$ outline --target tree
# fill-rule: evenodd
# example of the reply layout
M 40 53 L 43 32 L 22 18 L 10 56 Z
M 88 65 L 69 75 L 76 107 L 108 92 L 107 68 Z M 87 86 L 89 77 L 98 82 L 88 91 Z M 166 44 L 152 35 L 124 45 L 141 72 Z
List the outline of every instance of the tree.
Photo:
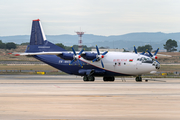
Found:
M 10 43 L 6 43 L 6 49 L 10 49 L 8 50 L 12 49 L 15 49 L 16 48 L 16 44 L 12 42 L 8 42 Z
M 149 50 L 151 53 L 152 49 L 152 46 L 150 45 L 146 45 L 144 46 L 138 46 L 137 51 L 138 52 L 146 52 L 144 51 Z
M 0 49 L 5 49 L 6 48 L 6 44 L 1 41 L 3 40 L 0 40 Z
M 64 49 L 65 49 L 65 46 L 61 43 L 56 43 L 58 44 L 54 44 L 56 45 Z
M 21 45 L 29 45 L 31 43 L 28 42 L 24 42 L 26 43 L 21 43 Z
M 72 48 L 70 46 L 66 46 L 61 43 L 57 43 L 56 45 L 68 51 L 72 51 Z M 87 45 L 82 45 L 82 48 L 86 50 L 87 51 L 91 51 L 91 48 L 86 46 Z M 74 45 L 72 46 L 76 52 L 77 50 L 78 52 L 78 45 Z
M 166 44 L 164 44 L 164 49 L 168 50 L 166 51 L 169 52 L 177 51 L 176 47 L 178 47 L 177 42 L 175 40 L 169 39 L 166 41 Z
M 129 51 L 123 48 L 125 50 L 122 52 L 129 52 Z

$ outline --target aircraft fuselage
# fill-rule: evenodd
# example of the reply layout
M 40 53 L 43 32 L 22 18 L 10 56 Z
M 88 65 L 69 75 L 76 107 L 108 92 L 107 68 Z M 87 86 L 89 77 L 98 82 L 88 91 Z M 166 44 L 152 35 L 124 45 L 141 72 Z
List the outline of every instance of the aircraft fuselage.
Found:
M 82 75 L 83 74 L 78 71 L 82 69 L 84 70 L 93 69 L 98 70 L 105 71 L 104 74 L 96 74 L 93 76 L 106 76 L 106 73 L 108 73 L 107 76 L 127 76 L 132 75 L 130 76 L 141 75 L 146 73 L 150 73 L 151 71 L 155 71 L 157 70 L 153 60 L 149 57 L 142 55 L 133 53 L 121 52 L 108 52 L 104 57 L 102 60 L 104 64 L 104 68 L 101 67 L 100 61 L 92 62 L 81 57 L 79 60 L 82 62 L 83 68 L 81 67 L 77 61 L 70 65 L 68 64 L 72 61 L 70 60 L 64 60 L 59 57 L 58 57 L 55 55 L 39 55 L 33 56 L 36 58 L 60 70 L 70 74 L 78 75 Z

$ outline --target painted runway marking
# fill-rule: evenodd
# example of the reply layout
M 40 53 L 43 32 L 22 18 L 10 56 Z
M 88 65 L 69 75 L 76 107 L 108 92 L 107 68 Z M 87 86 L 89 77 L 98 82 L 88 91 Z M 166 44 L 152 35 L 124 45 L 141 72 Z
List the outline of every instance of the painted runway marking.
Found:
M 57 88 L 61 88 L 59 86 L 55 85 L 53 85 Z

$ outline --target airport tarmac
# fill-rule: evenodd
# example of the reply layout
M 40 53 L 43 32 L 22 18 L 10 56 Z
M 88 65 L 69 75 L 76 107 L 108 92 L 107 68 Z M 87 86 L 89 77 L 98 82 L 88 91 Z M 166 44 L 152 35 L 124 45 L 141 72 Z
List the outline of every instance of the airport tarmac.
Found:
M 155 81 L 143 82 L 139 83 L 135 82 L 134 78 L 126 78 L 126 82 L 121 80 L 121 78 L 116 78 L 116 82 L 103 82 L 102 78 L 96 78 L 96 82 L 83 82 L 82 77 L 63 75 L 52 76 L 46 75 L 0 75 L 0 120 L 121 120 L 119 119 L 126 120 L 180 120 L 180 79 L 170 78 L 156 78 L 161 81 Z

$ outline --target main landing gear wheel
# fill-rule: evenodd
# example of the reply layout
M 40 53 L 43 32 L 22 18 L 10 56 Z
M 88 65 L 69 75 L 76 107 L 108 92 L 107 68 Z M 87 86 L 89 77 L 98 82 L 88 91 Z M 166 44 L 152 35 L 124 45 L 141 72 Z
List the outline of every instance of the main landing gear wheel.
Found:
M 112 77 L 103 77 L 104 82 L 114 82 L 115 79 L 114 76 Z
M 85 75 L 83 78 L 83 79 L 85 82 L 92 81 L 92 83 L 95 79 L 95 77 L 93 76 L 89 76 Z
M 135 82 L 142 82 L 142 78 L 143 77 L 139 76 L 138 77 L 137 76 L 135 80 L 137 81 Z

